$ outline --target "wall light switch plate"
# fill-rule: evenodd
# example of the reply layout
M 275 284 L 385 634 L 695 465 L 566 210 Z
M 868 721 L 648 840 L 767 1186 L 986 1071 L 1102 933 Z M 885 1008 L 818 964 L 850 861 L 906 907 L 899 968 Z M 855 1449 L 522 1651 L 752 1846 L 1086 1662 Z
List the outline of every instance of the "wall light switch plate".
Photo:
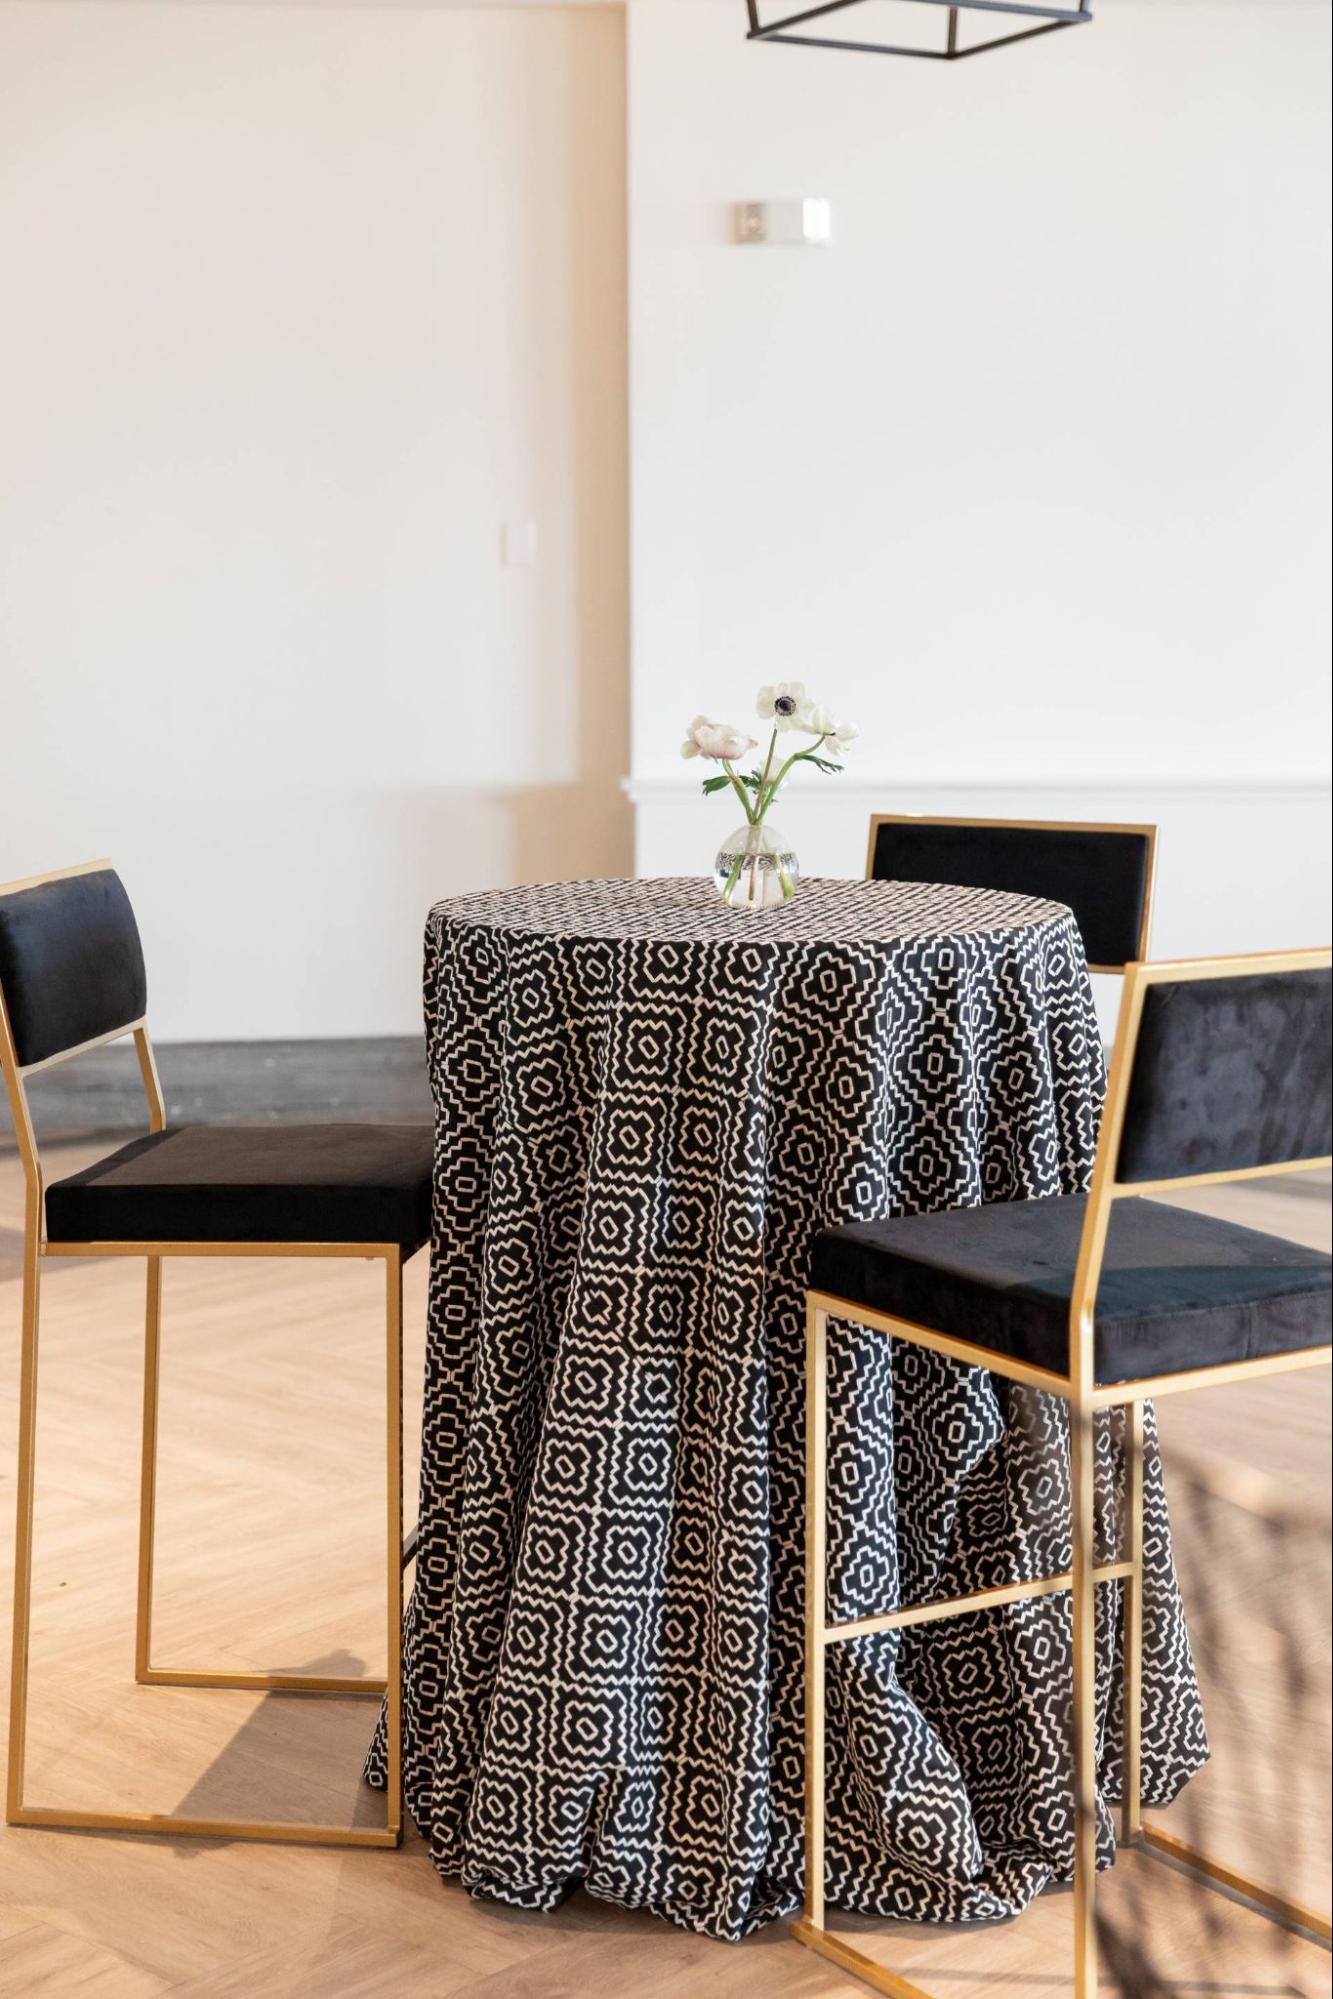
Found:
M 815 196 L 771 201 L 748 201 L 737 203 L 735 211 L 736 239 L 739 243 L 802 247 L 825 247 L 831 242 L 831 203 L 826 199 Z
M 535 564 L 537 551 L 537 523 L 532 519 L 505 520 L 501 526 L 501 559 L 504 567 L 530 567 Z

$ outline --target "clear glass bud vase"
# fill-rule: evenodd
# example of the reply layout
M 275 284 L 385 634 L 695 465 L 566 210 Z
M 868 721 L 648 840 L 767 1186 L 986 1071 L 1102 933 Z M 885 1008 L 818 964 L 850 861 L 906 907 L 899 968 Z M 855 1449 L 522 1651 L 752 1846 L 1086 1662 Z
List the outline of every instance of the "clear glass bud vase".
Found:
M 757 910 L 779 906 L 793 897 L 801 876 L 797 856 L 775 826 L 763 821 L 759 825 L 743 824 L 723 843 L 716 856 L 712 878 L 723 901 L 730 907 Z

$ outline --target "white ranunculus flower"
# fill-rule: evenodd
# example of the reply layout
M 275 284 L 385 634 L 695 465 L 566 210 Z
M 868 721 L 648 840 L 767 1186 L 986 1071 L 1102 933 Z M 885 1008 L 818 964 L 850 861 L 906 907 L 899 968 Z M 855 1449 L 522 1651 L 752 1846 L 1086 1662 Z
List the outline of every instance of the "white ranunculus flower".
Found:
M 733 725 L 714 722 L 700 715 L 691 724 L 681 755 L 687 758 L 700 754 L 717 761 L 734 761 L 755 746 L 755 739 Z
M 785 682 L 762 687 L 757 696 L 757 711 L 761 719 L 782 730 L 805 727 L 803 716 L 809 706 L 803 682 Z
M 681 757 L 688 760 L 700 754 L 700 745 L 697 739 L 697 732 L 700 728 L 709 726 L 707 718 L 700 715 L 695 717 L 688 727 L 686 737 L 681 749 Z
M 734 761 L 755 747 L 755 739 L 742 730 L 731 724 L 718 723 L 709 725 L 699 732 L 697 740 L 704 755 L 717 760 Z

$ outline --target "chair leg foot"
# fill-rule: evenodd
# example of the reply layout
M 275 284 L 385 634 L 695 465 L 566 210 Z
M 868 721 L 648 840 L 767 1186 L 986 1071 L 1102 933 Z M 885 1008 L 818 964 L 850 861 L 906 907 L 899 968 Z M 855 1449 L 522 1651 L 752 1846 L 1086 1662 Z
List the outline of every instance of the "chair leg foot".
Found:
M 886 1968 L 823 1927 L 804 1917 L 792 1919 L 789 1930 L 793 1938 L 856 1977 L 889 1999 L 930 1999 L 930 1995 L 921 1987 Z
M 1333 1926 L 1328 1915 L 1286 1897 L 1230 1867 L 1213 1859 L 1146 1821 L 1141 1828 L 1140 1843 L 1144 1848 L 1164 1854 L 1201 1880 L 1227 1889 L 1252 1905 L 1261 1913 L 1290 1927 L 1304 1931 L 1327 1943 L 1333 1941 Z

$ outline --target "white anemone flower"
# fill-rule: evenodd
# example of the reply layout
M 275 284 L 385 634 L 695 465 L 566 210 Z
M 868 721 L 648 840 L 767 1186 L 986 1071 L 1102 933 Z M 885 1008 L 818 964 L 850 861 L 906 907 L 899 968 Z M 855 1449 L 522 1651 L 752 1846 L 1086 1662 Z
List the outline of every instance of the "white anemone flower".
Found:
M 760 718 L 782 731 L 809 726 L 804 718 L 809 708 L 804 683 L 784 681 L 775 685 L 761 687 L 757 697 L 757 711 Z
M 756 746 L 754 739 L 732 724 L 714 722 L 703 716 L 697 716 L 690 725 L 681 753 L 687 759 L 700 754 L 713 760 L 732 762 Z
M 809 704 L 805 711 L 802 726 L 811 732 L 825 739 L 825 746 L 836 754 L 845 754 L 853 741 L 859 733 L 858 725 L 851 722 L 840 722 L 827 708 L 817 704 Z
M 841 722 L 826 714 L 821 719 L 821 732 L 825 738 L 823 748 L 835 756 L 846 756 L 859 732 L 859 726 L 852 722 Z

